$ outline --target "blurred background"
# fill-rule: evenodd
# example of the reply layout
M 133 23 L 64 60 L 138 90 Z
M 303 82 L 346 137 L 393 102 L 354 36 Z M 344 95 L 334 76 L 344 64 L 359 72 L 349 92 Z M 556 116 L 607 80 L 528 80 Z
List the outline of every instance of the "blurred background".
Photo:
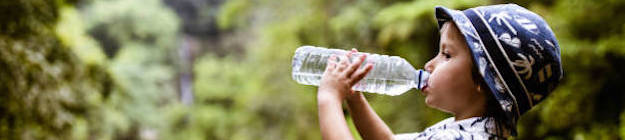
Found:
M 265 139 L 270 140 L 293 139 L 321 139 L 318 124 L 316 102 L 316 87 L 296 84 L 291 78 L 291 57 L 298 46 L 311 45 L 345 49 L 356 48 L 362 51 L 403 57 L 416 67 L 420 67 L 436 53 L 439 36 L 433 9 L 437 5 L 460 9 L 483 5 L 506 3 L 517 3 L 543 16 L 555 32 L 560 44 L 565 75 L 561 84 L 547 99 L 522 117 L 519 123 L 519 136 L 512 139 L 625 139 L 625 40 L 625 0 L 516 0 L 512 1 L 492 0 L 378 0 L 104 0 L 0 0 L 0 139 L 141 139 L 150 140 L 189 139 L 230 140 Z M 395 133 L 417 132 L 451 115 L 427 107 L 416 89 L 399 96 L 365 94 L 373 107 Z M 353 133 L 358 136 L 350 121 Z

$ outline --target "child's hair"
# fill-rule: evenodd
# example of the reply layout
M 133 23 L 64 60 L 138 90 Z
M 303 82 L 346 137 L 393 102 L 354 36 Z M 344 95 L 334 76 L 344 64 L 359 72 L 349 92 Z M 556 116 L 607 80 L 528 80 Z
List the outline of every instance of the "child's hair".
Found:
M 482 93 L 486 98 L 485 111 L 483 115 L 487 118 L 491 118 L 493 120 L 486 120 L 488 121 L 492 121 L 495 125 L 495 130 L 494 135 L 499 138 L 505 138 L 506 133 L 505 135 L 506 129 L 507 129 L 511 127 L 507 122 L 508 122 L 505 112 L 501 109 L 500 105 L 497 100 L 492 93 L 488 88 L 488 86 L 484 80 L 483 79 L 478 70 L 476 65 L 474 65 L 472 69 L 472 77 L 474 80 L 474 82 L 480 86 Z

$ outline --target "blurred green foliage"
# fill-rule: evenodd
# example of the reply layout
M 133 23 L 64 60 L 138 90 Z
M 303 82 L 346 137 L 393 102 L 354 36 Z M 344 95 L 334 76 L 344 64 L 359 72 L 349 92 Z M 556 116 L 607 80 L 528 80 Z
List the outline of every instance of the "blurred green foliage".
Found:
M 180 14 L 180 9 L 172 10 L 171 5 L 187 2 L 197 4 L 195 0 L 110 0 L 88 1 L 36 0 L 0 1 L 0 64 L 0 139 L 320 139 L 315 96 L 316 87 L 297 85 L 290 77 L 291 58 L 298 45 L 313 45 L 345 49 L 354 48 L 368 52 L 401 56 L 419 68 L 436 53 L 439 36 L 433 13 L 434 6 L 439 5 L 460 9 L 489 4 L 515 2 L 543 16 L 551 26 L 560 42 L 565 76 L 559 87 L 543 102 L 523 116 L 519 123 L 519 136 L 512 139 L 625 139 L 625 88 L 623 84 L 625 65 L 625 20 L 624 16 L 625 1 L 612 0 L 532 1 L 521 0 L 513 1 L 454 0 L 450 1 L 420 0 L 383 0 L 334 1 L 290 0 L 229 0 L 194 6 L 198 19 L 189 20 Z M 419 131 L 451 115 L 426 107 L 417 91 L 412 90 L 400 96 L 366 95 L 372 106 L 396 134 Z M 194 53 L 198 56 L 192 64 L 194 104 L 184 105 L 179 101 L 179 74 L 185 70 L 177 49 L 189 33 L 201 40 Z M 214 29 L 200 29 L 211 33 L 199 34 L 188 28 L 203 26 Z M 196 23 L 181 23 L 185 21 L 199 21 Z M 357 135 L 351 123 L 353 133 Z

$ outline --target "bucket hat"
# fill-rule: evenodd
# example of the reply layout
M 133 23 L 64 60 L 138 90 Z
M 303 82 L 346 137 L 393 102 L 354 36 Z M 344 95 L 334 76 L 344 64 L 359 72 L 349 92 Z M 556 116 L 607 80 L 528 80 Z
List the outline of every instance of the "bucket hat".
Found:
M 560 49 L 554 33 L 542 17 L 516 4 L 502 4 L 498 5 L 482 6 L 461 11 L 439 6 L 435 7 L 435 15 L 440 29 L 445 22 L 451 21 L 455 23 L 464 37 L 472 55 L 473 61 L 484 81 L 506 115 L 508 125 L 512 127 L 511 135 L 516 135 L 516 123 L 519 117 L 541 101 L 553 91 L 563 77 L 563 71 L 561 66 Z

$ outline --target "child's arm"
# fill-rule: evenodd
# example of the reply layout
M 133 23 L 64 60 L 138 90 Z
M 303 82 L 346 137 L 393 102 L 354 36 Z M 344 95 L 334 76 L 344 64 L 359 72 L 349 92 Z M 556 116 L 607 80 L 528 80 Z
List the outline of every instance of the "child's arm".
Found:
M 346 97 L 348 107 L 354 123 L 357 129 L 361 136 L 365 140 L 388 140 L 392 139 L 393 135 L 392 131 L 390 129 L 383 121 L 375 112 L 370 106 L 364 96 L 361 93 L 357 92 L 353 94 Z
M 318 108 L 320 128 L 323 140 L 352 140 L 354 139 L 350 132 L 343 114 L 341 103 L 341 100 L 336 99 L 332 99 L 328 97 L 322 97 L 318 96 Z
M 372 68 L 372 64 L 368 64 L 362 69 L 358 69 L 361 64 L 364 60 L 366 56 L 364 55 L 360 56 L 360 58 L 353 63 L 351 63 L 345 58 L 349 58 L 356 50 L 352 50 L 351 52 L 347 53 L 347 57 L 344 57 L 341 62 L 335 63 L 337 57 L 333 56 L 329 59 L 327 67 L 322 77 L 317 96 L 319 113 L 319 118 L 321 133 L 324 140 L 344 140 L 353 139 L 343 114 L 342 106 L 342 102 L 348 94 L 352 93 L 351 87 L 362 79 Z

